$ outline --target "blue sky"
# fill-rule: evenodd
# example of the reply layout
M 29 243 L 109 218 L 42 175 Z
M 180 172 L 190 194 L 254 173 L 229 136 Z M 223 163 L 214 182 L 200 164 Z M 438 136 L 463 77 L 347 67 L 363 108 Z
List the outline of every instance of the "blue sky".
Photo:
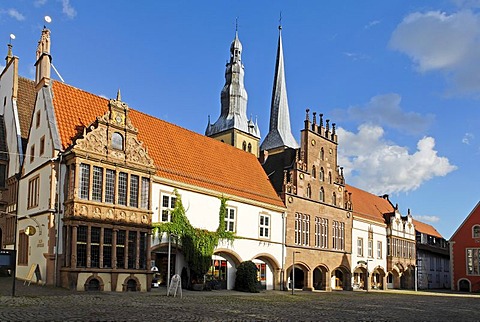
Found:
M 67 83 L 90 92 L 113 98 L 120 87 L 123 99 L 134 108 L 202 134 L 206 128 L 208 115 L 215 121 L 220 112 L 220 92 L 224 82 L 224 70 L 235 31 L 235 20 L 238 16 L 239 37 L 243 45 L 242 57 L 245 68 L 245 86 L 249 97 L 247 114 L 257 117 L 263 139 L 267 135 L 280 12 L 282 17 L 286 78 L 293 134 L 298 140 L 307 107 L 338 124 L 340 165 L 344 166 L 348 183 L 376 194 L 389 194 L 393 203 L 398 203 L 404 215 L 409 207 L 413 216 L 436 227 L 447 240 L 479 200 L 480 161 L 480 0 L 432 1 L 180 1 L 0 0 L 0 37 L 3 41 L 5 55 L 10 33 L 15 34 L 13 51 L 20 59 L 20 75 L 33 79 L 36 45 L 47 14 L 52 17 L 51 30 L 53 64 Z

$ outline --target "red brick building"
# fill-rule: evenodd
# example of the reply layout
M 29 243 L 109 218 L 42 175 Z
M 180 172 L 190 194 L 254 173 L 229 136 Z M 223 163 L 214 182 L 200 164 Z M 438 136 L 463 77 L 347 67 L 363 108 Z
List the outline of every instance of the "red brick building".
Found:
M 472 211 L 451 237 L 450 242 L 450 257 L 452 278 L 451 289 L 455 290 L 473 292 L 480 292 L 480 203 L 479 201 Z

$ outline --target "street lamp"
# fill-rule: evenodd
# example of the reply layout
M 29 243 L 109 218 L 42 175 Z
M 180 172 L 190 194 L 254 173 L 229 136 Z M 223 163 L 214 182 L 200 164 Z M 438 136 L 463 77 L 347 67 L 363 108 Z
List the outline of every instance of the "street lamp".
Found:
M 300 252 L 298 251 L 294 251 L 293 254 L 293 260 L 292 277 L 292 295 L 294 295 L 295 279 L 295 254 L 300 254 Z

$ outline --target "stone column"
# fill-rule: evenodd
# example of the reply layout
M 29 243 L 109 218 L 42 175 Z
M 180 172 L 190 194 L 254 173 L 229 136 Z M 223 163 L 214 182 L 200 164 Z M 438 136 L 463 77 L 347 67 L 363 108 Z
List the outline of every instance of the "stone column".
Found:
M 146 253 L 147 251 L 146 258 L 147 261 L 146 266 L 147 270 L 150 271 L 151 269 L 151 241 L 152 235 L 151 231 L 148 231 L 146 237 Z

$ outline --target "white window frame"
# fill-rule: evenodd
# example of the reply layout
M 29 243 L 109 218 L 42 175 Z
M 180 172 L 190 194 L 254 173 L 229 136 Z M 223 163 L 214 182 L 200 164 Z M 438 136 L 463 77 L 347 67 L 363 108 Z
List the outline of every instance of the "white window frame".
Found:
M 234 232 L 236 232 L 236 223 L 237 213 L 237 209 L 233 207 L 228 207 L 227 205 L 226 209 L 227 211 L 224 219 L 225 223 L 225 231 Z M 232 215 L 233 213 L 233 217 L 232 219 Z M 232 226 L 230 225 L 231 223 L 232 225 Z
M 359 237 L 357 239 L 357 256 L 362 257 L 364 256 L 363 251 L 363 238 Z
M 175 206 L 176 198 L 177 198 L 175 194 L 171 193 L 161 193 L 160 200 L 159 223 L 160 222 L 171 222 L 171 213 Z M 167 218 L 166 220 L 163 219 L 164 215 L 164 213 L 166 214 Z M 164 204 L 164 200 L 167 200 L 167 205 Z
M 267 214 L 260 214 L 259 217 L 259 237 L 261 238 L 265 238 L 270 239 L 271 227 L 270 228 L 271 220 L 271 216 Z

